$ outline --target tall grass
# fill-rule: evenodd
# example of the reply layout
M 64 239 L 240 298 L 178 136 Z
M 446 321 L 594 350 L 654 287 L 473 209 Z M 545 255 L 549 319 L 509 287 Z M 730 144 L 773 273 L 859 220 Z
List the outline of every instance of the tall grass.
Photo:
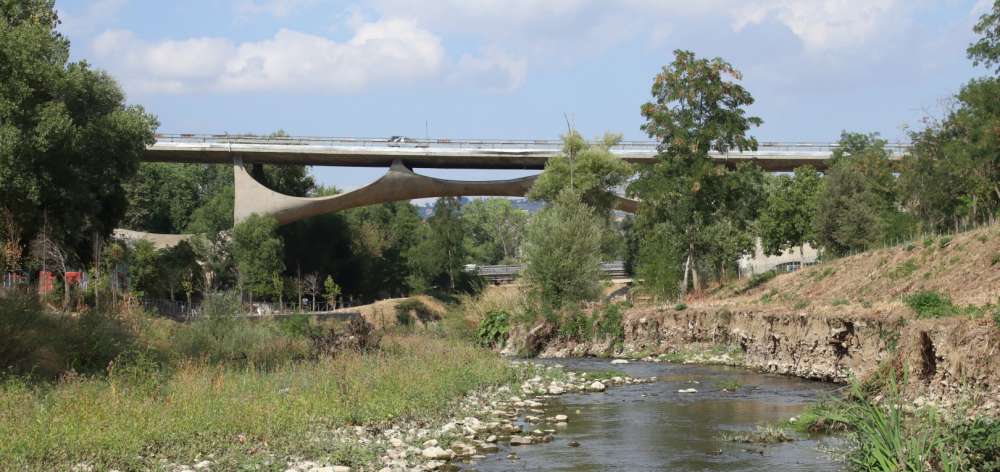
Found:
M 355 465 L 369 458 L 370 451 L 343 450 L 344 445 L 318 440 L 331 428 L 347 425 L 383 425 L 395 419 L 445 414 L 450 402 L 476 388 L 512 382 L 516 374 L 501 358 L 469 345 L 437 338 L 394 337 L 385 341 L 381 352 L 348 353 L 314 362 L 289 363 L 277 370 L 264 371 L 249 365 L 236 366 L 218 365 L 203 361 L 184 361 L 170 373 L 160 374 L 156 366 L 140 362 L 124 363 L 104 377 L 68 377 L 55 384 L 32 384 L 12 378 L 0 387 L 0 457 L 4 458 L 1 468 L 12 470 L 60 470 L 82 461 L 102 468 L 136 469 L 149 467 L 161 458 L 171 461 L 192 461 L 199 455 L 213 453 L 220 468 L 233 467 L 269 453 L 336 456 L 338 461 Z
M 939 411 L 930 407 L 911 411 L 906 410 L 898 386 L 906 381 L 893 378 L 884 380 L 883 389 L 876 395 L 869 386 L 855 381 L 846 397 L 827 399 L 814 405 L 797 419 L 793 426 L 805 432 L 848 432 L 853 440 L 854 450 L 848 455 L 851 470 L 881 472 L 941 472 L 964 471 L 1000 471 L 1000 422 L 992 419 L 980 418 L 967 419 L 961 416 L 947 418 Z

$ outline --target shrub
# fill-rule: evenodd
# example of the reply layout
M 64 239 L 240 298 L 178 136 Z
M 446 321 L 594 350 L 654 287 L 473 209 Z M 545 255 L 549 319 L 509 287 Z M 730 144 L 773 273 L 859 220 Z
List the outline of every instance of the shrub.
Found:
M 683 303 L 676 303 L 674 307 L 675 311 L 682 311 L 686 309 L 687 307 L 687 305 Z
M 134 332 L 117 317 L 94 311 L 88 311 L 77 317 L 62 314 L 46 312 L 33 294 L 16 294 L 0 298 L 0 367 L 11 374 L 30 374 L 44 378 L 52 378 L 70 370 L 82 373 L 102 373 L 113 360 L 127 351 L 140 349 Z
M 399 302 L 395 305 L 395 311 L 398 323 L 405 326 L 410 325 L 413 321 L 412 316 L 416 316 L 422 323 L 427 323 L 439 320 L 440 316 L 435 313 L 422 302 L 414 298 L 410 298 Z
M 605 307 L 599 319 L 595 322 L 595 333 L 598 338 L 612 340 L 612 347 L 617 350 L 623 345 L 625 337 L 622 321 L 622 307 L 618 304 L 610 304 Z
M 503 345 L 506 341 L 509 334 L 510 326 L 510 316 L 506 311 L 500 310 L 490 311 L 482 320 L 476 333 L 476 338 L 481 346 L 488 347 L 494 347 Z
M 579 311 L 575 311 L 562 319 L 559 326 L 559 335 L 565 339 L 571 339 L 581 341 L 587 340 L 591 338 L 593 331 L 593 324 L 591 318 Z
M 952 240 L 952 237 L 948 236 L 943 236 L 939 241 L 939 248 L 944 248 L 948 246 Z
M 891 280 L 899 280 L 910 276 L 917 270 L 919 266 L 915 258 L 912 258 L 895 267 L 886 274 Z
M 934 318 L 951 316 L 959 314 L 960 310 L 952 304 L 951 300 L 946 296 L 934 291 L 923 291 L 907 296 L 904 300 L 907 305 L 917 314 L 918 318 Z
M 749 291 L 769 281 L 777 276 L 777 272 L 773 270 L 770 270 L 765 272 L 758 274 L 753 275 L 748 281 L 744 287 L 737 292 L 739 293 L 744 293 Z

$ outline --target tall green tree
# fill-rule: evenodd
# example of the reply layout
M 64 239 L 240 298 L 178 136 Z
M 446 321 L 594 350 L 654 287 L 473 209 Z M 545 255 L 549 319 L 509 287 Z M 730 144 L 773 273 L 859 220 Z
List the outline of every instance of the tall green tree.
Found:
M 927 229 L 940 231 L 958 229 L 964 225 L 993 221 L 1000 215 L 1000 132 L 1000 67 L 1000 1 L 994 3 L 992 10 L 981 17 L 973 31 L 982 37 L 968 47 L 968 54 L 975 64 L 994 68 L 995 76 L 970 80 L 958 93 L 953 108 L 943 120 L 931 120 L 925 129 L 910 134 L 914 144 L 909 155 L 905 158 L 900 180 L 901 191 L 906 205 L 922 222 Z
M 463 208 L 462 216 L 467 232 L 468 251 L 474 262 L 485 264 L 497 264 L 503 262 L 510 262 L 515 259 L 522 240 L 528 218 L 527 212 L 517 209 L 510 200 L 501 198 L 489 198 L 491 199 L 474 200 Z
M 443 197 L 436 200 L 433 213 L 422 230 L 422 239 L 408 251 L 407 257 L 411 272 L 411 285 L 417 289 L 428 289 L 443 282 L 448 289 L 454 290 L 467 258 L 465 246 L 465 226 L 461 216 L 461 203 L 457 198 Z
M 817 212 L 815 218 L 816 239 L 819 245 L 834 255 L 841 255 L 869 248 L 876 244 L 905 236 L 910 230 L 902 222 L 907 220 L 897 207 L 896 184 L 885 141 L 876 133 L 868 134 L 844 132 L 838 145 L 833 152 L 831 163 L 818 195 Z
M 138 106 L 127 106 L 121 89 L 110 76 L 84 62 L 69 62 L 69 41 L 56 30 L 59 22 L 51 0 L 0 1 L 0 94 L 0 203 L 15 216 L 24 241 L 30 240 L 44 227 L 52 238 L 74 248 L 85 259 L 89 259 L 92 238 L 107 236 L 124 215 L 126 204 L 123 183 L 135 173 L 145 147 L 153 142 L 157 120 Z
M 815 218 L 817 207 L 817 196 L 822 181 L 819 173 L 811 166 L 804 166 L 795 169 L 793 176 L 780 175 L 770 178 L 766 187 L 766 200 L 761 211 L 758 222 L 758 229 L 764 253 L 768 255 L 779 255 L 797 246 L 802 256 L 802 248 L 804 244 L 816 245 Z
M 981 17 L 972 30 L 981 37 L 967 48 L 968 57 L 972 60 L 974 65 L 983 65 L 988 68 L 995 68 L 995 72 L 1000 74 L 1000 0 L 995 0 L 992 9 Z
M 257 295 L 279 297 L 282 293 L 275 283 L 275 278 L 280 276 L 285 269 L 283 259 L 283 242 L 277 234 L 277 222 L 273 218 L 254 214 L 237 224 L 232 230 L 232 252 L 241 288 Z
M 593 208 L 601 215 L 608 215 L 616 204 L 616 193 L 634 174 L 634 170 L 630 164 L 613 154 L 611 148 L 621 142 L 621 135 L 608 133 L 600 140 L 590 144 L 578 133 L 574 131 L 563 137 L 563 150 L 561 154 L 548 160 L 544 170 L 533 185 L 527 196 L 531 199 L 552 202 L 556 200 L 565 188 L 571 188 L 578 194 L 583 202 Z
M 756 216 L 760 204 L 763 175 L 758 168 L 740 165 L 734 169 L 715 165 L 710 159 L 709 151 L 723 153 L 733 150 L 756 150 L 757 140 L 746 135 L 749 129 L 762 123 L 760 118 L 747 115 L 745 108 L 754 103 L 752 95 L 735 81 L 742 79 L 739 71 L 720 58 L 699 60 L 692 52 L 677 50 L 674 61 L 655 76 L 651 92 L 653 100 L 643 105 L 641 111 L 646 120 L 641 128 L 659 141 L 659 155 L 655 164 L 640 169 L 638 177 L 629 187 L 629 192 L 642 200 L 635 227 L 639 234 L 639 273 L 645 273 L 649 287 L 665 287 L 669 284 L 651 278 L 680 273 L 679 293 L 686 293 L 690 283 L 696 290 L 702 287 L 699 269 L 708 266 L 702 258 L 724 250 L 729 258 L 753 250 L 753 242 L 745 236 Z M 679 267 L 678 271 L 664 270 L 670 264 Z M 662 297 L 676 291 L 660 291 Z
M 588 300 L 596 299 L 600 295 L 601 263 L 600 250 L 603 221 L 593 207 L 584 203 L 580 195 L 569 188 L 562 190 L 554 202 L 535 215 L 529 223 L 523 249 L 526 266 L 523 274 L 526 281 L 545 306 L 555 309 Z

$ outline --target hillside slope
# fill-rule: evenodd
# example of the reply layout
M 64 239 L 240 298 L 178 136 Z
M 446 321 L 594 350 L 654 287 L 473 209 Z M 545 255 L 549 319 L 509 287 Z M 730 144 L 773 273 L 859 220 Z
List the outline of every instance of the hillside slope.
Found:
M 746 281 L 733 288 L 722 288 L 690 305 L 704 307 L 723 306 L 801 310 L 807 308 L 810 313 L 853 313 L 864 312 L 893 314 L 905 316 L 914 314 L 903 302 L 906 296 L 923 291 L 933 291 L 947 296 L 959 306 L 997 304 L 1000 299 L 1000 225 L 994 225 L 951 236 L 927 237 L 904 245 L 871 251 L 819 264 L 794 273 L 782 274 L 751 289 Z

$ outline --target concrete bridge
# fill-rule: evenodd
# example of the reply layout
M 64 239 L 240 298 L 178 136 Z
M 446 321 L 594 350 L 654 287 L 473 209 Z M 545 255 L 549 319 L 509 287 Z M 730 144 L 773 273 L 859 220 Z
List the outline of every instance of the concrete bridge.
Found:
M 408 168 L 495 169 L 543 169 L 546 161 L 562 151 L 562 140 L 502 140 L 374 138 L 270 137 L 222 135 L 161 134 L 145 154 L 146 161 L 229 164 L 240 158 L 245 163 L 389 168 L 396 160 Z M 810 165 L 820 170 L 824 169 L 836 144 L 825 143 L 761 142 L 757 151 L 735 152 L 724 154 L 713 153 L 712 158 L 722 163 L 752 162 L 769 172 L 791 171 L 803 165 Z M 639 164 L 654 162 L 657 152 L 657 143 L 652 141 L 623 141 L 610 151 L 629 162 Z M 891 144 L 886 147 L 897 159 L 907 150 L 907 145 Z
M 537 176 L 497 181 L 459 181 L 433 178 L 413 172 L 415 168 L 490 169 L 543 169 L 547 160 L 561 153 L 561 140 L 476 140 L 381 138 L 266 137 L 256 136 L 172 134 L 160 134 L 144 155 L 144 160 L 154 162 L 199 163 L 233 165 L 235 182 L 234 222 L 239 222 L 254 213 L 270 215 L 283 224 L 326 213 L 386 202 L 431 197 L 458 196 L 525 196 Z M 365 187 L 339 195 L 314 198 L 294 197 L 277 193 L 260 184 L 246 171 L 244 164 L 304 165 L 319 166 L 382 167 L 389 168 L 384 176 Z M 805 164 L 824 170 L 835 144 L 763 142 L 756 151 L 711 154 L 711 158 L 724 165 L 751 162 L 770 172 L 790 171 Z M 654 162 L 657 154 L 657 143 L 650 141 L 624 141 L 610 149 L 614 154 L 629 162 L 642 165 Z M 621 211 L 636 212 L 639 203 L 619 196 L 617 206 Z M 906 145 L 893 144 L 888 147 L 894 158 L 900 158 L 906 150 Z

